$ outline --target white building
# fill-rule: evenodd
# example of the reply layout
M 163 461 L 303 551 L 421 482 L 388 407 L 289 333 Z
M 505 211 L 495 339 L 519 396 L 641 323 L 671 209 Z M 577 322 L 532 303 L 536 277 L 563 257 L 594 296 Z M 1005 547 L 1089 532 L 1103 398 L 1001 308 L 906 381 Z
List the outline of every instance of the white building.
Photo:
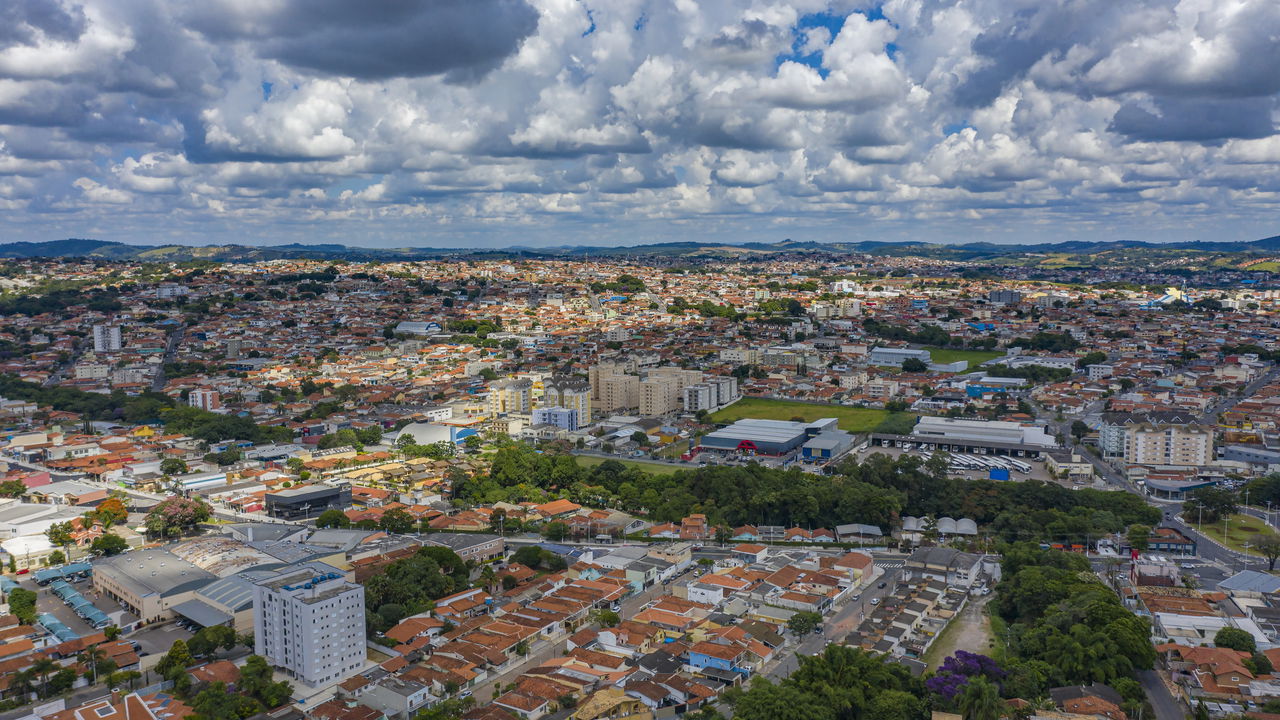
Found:
M 364 624 L 365 612 L 364 587 L 346 581 L 337 569 L 323 563 L 314 562 L 284 570 L 273 577 L 255 582 L 254 592 L 255 652 L 303 683 L 314 688 L 334 684 L 358 672 L 364 664 L 366 656 Z
M 113 325 L 100 325 L 93 325 L 93 336 L 94 350 L 96 353 L 119 352 L 122 348 L 122 336 L 120 327 Z
M 206 411 L 215 411 L 221 409 L 220 396 L 218 391 L 206 389 L 195 389 L 189 394 L 188 401 L 189 405 Z

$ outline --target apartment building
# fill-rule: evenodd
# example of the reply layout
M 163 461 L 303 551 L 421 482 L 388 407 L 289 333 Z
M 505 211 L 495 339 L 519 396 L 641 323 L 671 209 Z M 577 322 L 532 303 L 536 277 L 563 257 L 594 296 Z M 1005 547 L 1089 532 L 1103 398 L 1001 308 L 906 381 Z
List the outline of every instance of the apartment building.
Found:
M 219 392 L 214 390 L 204 389 L 198 389 L 191 391 L 188 397 L 188 404 L 193 407 L 208 411 L 216 411 L 222 407 Z
M 640 377 L 633 375 L 627 375 L 617 374 L 603 377 L 601 381 L 601 391 L 598 399 L 600 411 L 605 414 L 613 413 L 624 409 L 637 408 L 640 404 Z
M 639 403 L 640 413 L 645 416 L 658 416 L 670 414 L 683 408 L 683 391 L 686 386 L 702 382 L 703 375 L 700 371 L 669 367 L 660 367 L 649 371 L 646 377 L 640 384 L 640 394 Z
M 552 408 L 562 408 L 576 411 L 578 424 L 584 424 L 591 421 L 593 408 L 592 397 L 592 387 L 590 383 L 579 378 L 553 378 L 544 382 L 544 390 L 541 403 L 543 407 Z
M 683 390 L 683 404 L 685 412 L 696 412 L 700 410 L 713 411 L 738 399 L 739 395 L 737 379 L 733 377 L 707 377 L 704 382 L 687 385 Z
M 1213 458 L 1213 442 L 1214 434 L 1212 428 L 1199 425 L 1156 425 L 1142 423 L 1129 426 L 1126 430 L 1124 457 L 1125 462 L 1133 464 L 1175 466 L 1207 466 Z
M 532 396 L 532 381 L 526 378 L 518 378 L 507 380 L 501 380 L 490 383 L 487 404 L 488 413 L 492 416 L 497 416 L 516 413 L 529 413 L 532 408 L 531 400 Z
M 255 652 L 310 687 L 332 684 L 358 672 L 363 666 L 366 655 L 364 628 L 365 610 L 364 587 L 347 582 L 338 570 L 319 561 L 285 569 L 269 578 L 257 581 L 254 586 Z
M 97 353 L 119 352 L 122 348 L 122 335 L 120 326 L 99 324 L 93 326 L 92 331 L 94 350 Z
M 718 355 L 720 361 L 742 364 L 756 364 L 760 362 L 760 357 L 761 353 L 758 349 L 744 348 L 729 348 L 720 351 Z

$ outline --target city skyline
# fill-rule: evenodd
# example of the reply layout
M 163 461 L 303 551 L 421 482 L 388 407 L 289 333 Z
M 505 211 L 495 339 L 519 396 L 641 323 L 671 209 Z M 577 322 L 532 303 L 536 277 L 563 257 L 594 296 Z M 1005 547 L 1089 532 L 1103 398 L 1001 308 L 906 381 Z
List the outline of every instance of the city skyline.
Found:
M 1280 8 L 1267 2 L 1018 3 L 811 2 L 743 3 L 573 2 L 494 0 L 357 8 L 346 4 L 213 2 L 179 9 L 151 0 L 22 3 L 6 9 L 0 44 L 0 231 L 7 240 L 39 241 L 78 237 L 157 245 L 332 243 L 369 247 L 619 246 L 690 240 L 725 242 L 904 240 L 1025 244 L 1069 240 L 1248 241 L 1274 235 L 1280 139 L 1275 130 L 1277 46 Z

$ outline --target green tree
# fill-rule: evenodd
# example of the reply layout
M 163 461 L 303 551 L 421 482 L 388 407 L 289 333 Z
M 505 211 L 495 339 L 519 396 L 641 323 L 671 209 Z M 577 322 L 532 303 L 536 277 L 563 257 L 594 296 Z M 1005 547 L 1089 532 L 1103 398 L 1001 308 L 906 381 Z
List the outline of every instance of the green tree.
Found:
M 750 689 L 744 693 L 725 693 L 734 706 L 734 720 L 835 720 L 837 716 L 831 707 L 823 703 L 822 699 L 785 682 L 775 685 L 763 676 L 758 676 L 752 683 Z
M 8 601 L 11 613 L 16 616 L 23 625 L 34 625 L 36 621 L 36 593 L 22 588 L 13 588 L 8 595 Z
M 976 677 L 970 679 L 957 698 L 957 704 L 965 720 L 999 720 L 1003 709 L 1003 703 L 1000 698 L 999 688 L 984 677 Z
M 165 475 L 179 475 L 188 473 L 189 469 L 187 463 L 183 460 L 179 458 L 167 458 L 162 460 L 159 468 L 161 473 Z
M 128 549 L 127 541 L 117 535 L 111 534 L 105 534 L 93 540 L 90 546 L 90 550 L 94 555 L 103 556 L 112 556 L 123 552 Z
M 567 524 L 559 521 L 555 521 L 547 524 L 542 528 L 542 535 L 548 540 L 555 542 L 564 540 L 568 535 L 569 529 Z
M 27 492 L 27 487 L 20 479 L 11 479 L 0 483 L 0 496 L 14 498 L 24 496 Z
M 1089 426 L 1081 420 L 1076 420 L 1071 423 L 1070 432 L 1075 438 L 1078 443 L 1082 438 L 1090 432 Z
M 1256 643 L 1254 637 L 1246 631 L 1232 627 L 1223 627 L 1214 634 L 1214 646 L 1252 653 L 1256 651 Z
M 61 523 L 55 523 L 48 527 L 45 533 L 47 538 L 52 545 L 59 547 L 64 547 L 72 544 L 73 540 L 71 535 L 72 529 L 70 522 L 63 522 Z
M 1146 552 L 1149 547 L 1150 536 L 1152 531 L 1149 526 L 1138 524 L 1134 524 L 1129 527 L 1126 535 L 1126 539 L 1130 547 L 1141 552 Z
M 1266 534 L 1254 534 L 1250 539 L 1250 546 L 1268 559 L 1268 571 L 1274 571 L 1277 559 L 1280 559 L 1280 536 L 1273 533 Z
M 797 635 L 803 636 L 813 632 L 814 630 L 822 625 L 823 619 L 819 613 L 802 611 L 796 613 L 789 618 L 787 624 L 790 631 Z
M 384 512 L 379 520 L 379 525 L 380 529 L 393 533 L 402 534 L 408 533 L 412 531 L 415 525 L 415 520 L 407 511 L 401 508 L 393 508 Z
M 349 528 L 351 524 L 350 520 L 341 510 L 335 509 L 329 509 L 320 514 L 316 521 L 316 528 Z
M 1183 507 L 1183 517 L 1196 522 L 1220 522 L 1222 518 L 1235 513 L 1238 507 L 1236 494 L 1230 490 L 1218 487 L 1204 487 L 1192 491 Z
M 913 373 L 926 372 L 928 369 L 928 365 L 923 361 L 917 358 L 908 358 L 902 361 L 901 368 L 904 372 L 909 372 Z

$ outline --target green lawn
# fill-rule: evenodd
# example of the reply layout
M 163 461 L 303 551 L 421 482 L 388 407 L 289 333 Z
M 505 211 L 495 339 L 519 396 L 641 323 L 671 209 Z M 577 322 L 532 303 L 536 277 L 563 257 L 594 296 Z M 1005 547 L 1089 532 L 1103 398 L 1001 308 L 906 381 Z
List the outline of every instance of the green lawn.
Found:
M 653 475 L 668 474 L 683 469 L 674 465 L 637 460 L 578 455 L 576 459 L 578 464 L 584 468 L 590 468 L 612 459 L 627 466 L 636 468 L 642 471 Z
M 839 427 L 845 431 L 857 433 L 871 431 L 891 414 L 886 410 L 803 403 L 759 398 L 743 398 L 732 405 L 710 415 L 708 420 L 718 423 L 726 423 L 745 418 L 785 420 L 800 418 L 807 422 L 827 417 L 839 418 Z
M 1002 356 L 1004 352 L 994 351 L 966 350 L 931 347 L 927 347 L 931 354 L 932 362 L 937 363 L 949 363 L 962 360 L 968 360 L 970 370 L 975 369 L 979 364 Z
M 1227 532 L 1224 536 L 1224 525 L 1222 521 L 1215 523 L 1205 523 L 1198 528 L 1203 534 L 1222 544 L 1240 552 L 1245 552 L 1244 543 L 1252 540 L 1253 536 L 1261 534 L 1271 536 L 1277 534 L 1263 520 L 1244 514 L 1231 515 L 1227 524 Z M 1192 527 L 1196 527 L 1194 517 L 1184 517 Z M 1251 555 L 1259 555 L 1256 551 L 1251 549 L 1247 552 Z

